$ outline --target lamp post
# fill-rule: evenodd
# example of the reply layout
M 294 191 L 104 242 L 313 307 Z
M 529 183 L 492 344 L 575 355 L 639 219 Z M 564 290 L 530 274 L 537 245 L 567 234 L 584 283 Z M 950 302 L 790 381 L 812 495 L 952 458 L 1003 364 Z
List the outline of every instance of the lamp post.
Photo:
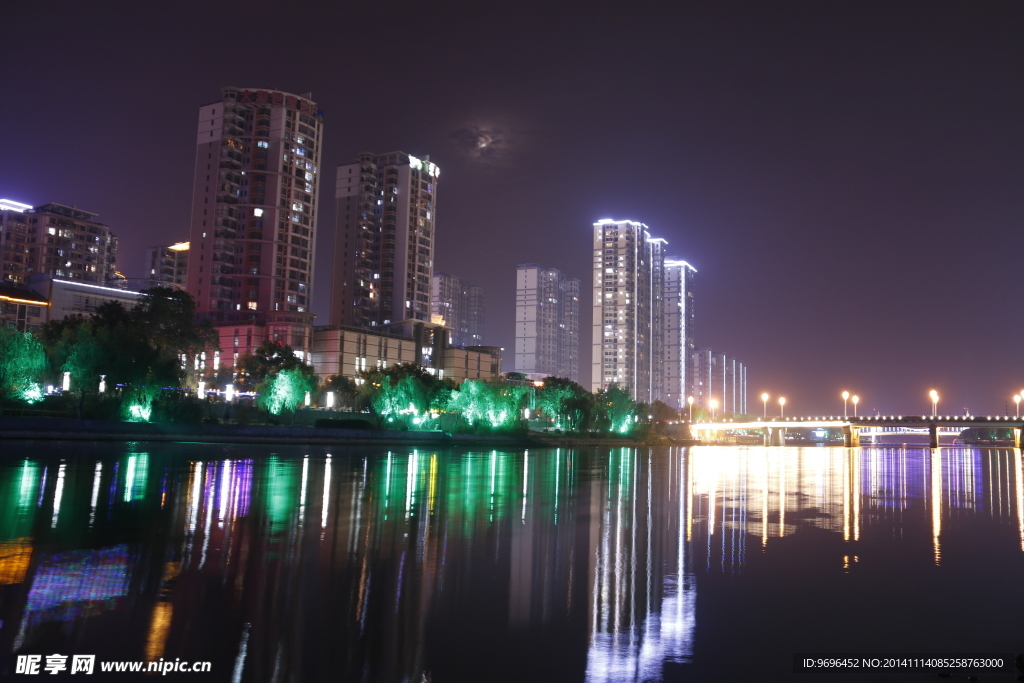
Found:
M 694 401 L 694 396 L 688 396 L 687 401 L 689 412 L 689 421 L 692 422 L 693 420 L 692 413 Z
M 848 417 L 847 416 L 847 402 L 851 394 L 847 391 L 843 391 L 841 395 L 843 399 L 844 403 L 844 418 Z
M 934 418 L 937 414 L 937 405 L 939 398 L 938 392 L 933 389 L 929 393 L 932 403 L 932 415 Z
M 854 417 L 858 416 L 857 415 L 857 406 L 859 402 L 859 396 L 855 395 L 851 397 L 851 398 L 853 405 Z
M 1016 405 L 1016 417 L 1020 418 L 1019 408 L 1021 400 L 1021 396 L 1022 395 L 1018 394 L 1013 396 L 1013 399 Z
M 711 410 L 712 416 L 711 414 L 712 420 L 715 418 L 715 411 L 718 406 L 718 402 L 714 399 L 709 399 L 709 406 Z
M 786 401 L 785 397 L 780 397 L 778 401 L 779 401 L 780 409 L 780 417 L 784 417 L 784 408 Z
M 763 403 L 763 416 L 766 420 L 767 412 L 767 401 L 769 398 L 769 394 L 764 392 L 761 396 Z

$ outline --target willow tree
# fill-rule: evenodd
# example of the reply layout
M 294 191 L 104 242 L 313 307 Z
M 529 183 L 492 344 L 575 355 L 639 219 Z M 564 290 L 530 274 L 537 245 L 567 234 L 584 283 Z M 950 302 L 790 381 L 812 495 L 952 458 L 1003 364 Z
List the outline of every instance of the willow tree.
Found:
M 638 406 L 630 397 L 628 389 L 621 387 L 614 382 L 605 389 L 598 392 L 595 397 L 595 401 L 598 407 L 603 428 L 607 431 L 614 434 L 627 434 L 631 432 L 636 423 L 637 410 Z
M 286 368 L 271 375 L 259 385 L 259 395 L 256 401 L 257 405 L 274 415 L 294 412 L 304 401 L 306 393 L 316 390 L 316 375 L 302 367 Z
M 422 426 L 426 421 L 426 414 L 443 412 L 447 409 L 450 397 L 457 386 L 451 379 L 440 379 L 422 367 L 410 363 L 398 364 L 361 373 L 362 381 L 356 399 L 356 407 L 365 407 L 390 422 L 410 423 Z
M 530 387 L 475 379 L 464 381 L 455 392 L 451 394 L 448 410 L 460 414 L 470 426 L 482 425 L 497 430 L 505 430 L 518 426 L 523 409 L 526 405 L 531 391 Z
M 0 408 L 3 401 L 13 399 L 32 403 L 42 398 L 41 380 L 46 368 L 46 358 L 43 346 L 32 333 L 19 331 L 11 325 L 0 325 Z
M 566 378 L 554 377 L 546 377 L 537 392 L 537 406 L 545 415 L 554 420 L 556 428 L 575 431 L 588 429 L 593 420 L 594 410 L 594 400 L 593 395 L 577 383 Z

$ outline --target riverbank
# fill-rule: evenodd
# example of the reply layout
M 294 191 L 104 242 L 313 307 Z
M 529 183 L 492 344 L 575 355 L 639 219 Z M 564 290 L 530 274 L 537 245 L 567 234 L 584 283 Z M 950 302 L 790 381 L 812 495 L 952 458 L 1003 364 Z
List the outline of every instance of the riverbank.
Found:
M 0 417 L 0 437 L 4 440 L 74 440 L 288 444 L 345 445 L 399 445 L 441 447 L 475 446 L 528 448 L 633 447 L 646 445 L 638 441 L 616 438 L 585 438 L 580 436 L 531 433 L 525 437 L 502 435 L 470 434 L 452 434 L 435 431 L 402 431 L 250 425 L 208 424 L 144 423 L 60 418 Z

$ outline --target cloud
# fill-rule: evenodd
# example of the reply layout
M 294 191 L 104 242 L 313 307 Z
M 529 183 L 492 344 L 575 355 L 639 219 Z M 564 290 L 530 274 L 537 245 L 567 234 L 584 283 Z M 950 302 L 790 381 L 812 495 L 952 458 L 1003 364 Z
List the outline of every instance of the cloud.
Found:
M 450 133 L 448 137 L 449 144 L 470 158 L 495 161 L 500 159 L 508 154 L 512 147 L 512 142 L 508 132 L 499 128 L 471 125 Z

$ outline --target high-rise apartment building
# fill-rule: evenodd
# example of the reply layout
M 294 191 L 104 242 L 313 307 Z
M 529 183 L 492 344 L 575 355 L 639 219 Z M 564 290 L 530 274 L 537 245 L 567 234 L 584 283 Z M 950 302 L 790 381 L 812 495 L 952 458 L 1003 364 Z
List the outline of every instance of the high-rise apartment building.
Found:
M 483 288 L 472 284 L 459 277 L 437 272 L 432 275 L 431 286 L 431 315 L 433 321 L 451 328 L 451 345 L 462 347 L 483 345 L 483 339 L 485 312 L 485 297 Z
M 634 221 L 604 219 L 594 224 L 593 250 L 594 278 L 591 390 L 596 392 L 614 383 L 628 390 L 636 401 L 650 402 L 654 399 L 657 383 L 654 377 L 662 345 L 661 339 L 663 308 L 663 293 L 656 290 L 662 279 L 665 241 L 651 237 L 648 226 Z
M 330 324 L 361 327 L 386 327 L 398 331 L 407 327 L 409 321 L 430 321 L 430 300 L 435 238 L 436 196 L 439 168 L 427 158 L 422 160 L 401 151 L 383 154 L 363 153 L 356 162 L 338 167 L 335 194 L 337 211 L 333 279 L 330 308 Z
M 664 343 L 662 369 L 663 384 L 660 400 L 679 411 L 685 407 L 687 397 L 694 394 L 693 365 L 692 357 L 694 350 L 694 277 L 696 270 L 685 261 L 671 258 L 664 261 Z
M 173 244 L 151 247 L 146 250 L 144 278 L 156 285 L 172 285 L 180 287 L 185 287 L 187 275 L 189 248 L 189 242 L 181 242 Z
M 29 275 L 44 274 L 76 281 L 103 284 L 118 277 L 116 270 L 117 238 L 107 226 L 97 221 L 98 214 L 55 203 L 49 203 L 36 207 L 9 200 L 0 200 L 0 279 L 22 284 L 27 283 Z
M 311 357 L 313 258 L 316 243 L 317 213 L 323 114 L 308 95 L 300 96 L 276 90 L 224 87 L 221 100 L 199 108 L 187 291 L 196 299 L 199 316 L 211 320 L 220 333 L 222 357 L 238 356 L 268 339 L 291 345 L 306 361 Z
M 517 271 L 515 371 L 530 374 L 564 377 L 578 382 L 579 366 L 579 310 L 580 280 L 566 276 L 557 269 L 546 268 L 538 264 L 520 264 Z
M 745 414 L 747 410 L 747 370 L 742 362 L 723 353 L 706 348 L 700 348 L 693 353 L 692 360 L 695 405 L 706 410 L 712 410 L 712 400 L 719 415 L 727 413 Z

